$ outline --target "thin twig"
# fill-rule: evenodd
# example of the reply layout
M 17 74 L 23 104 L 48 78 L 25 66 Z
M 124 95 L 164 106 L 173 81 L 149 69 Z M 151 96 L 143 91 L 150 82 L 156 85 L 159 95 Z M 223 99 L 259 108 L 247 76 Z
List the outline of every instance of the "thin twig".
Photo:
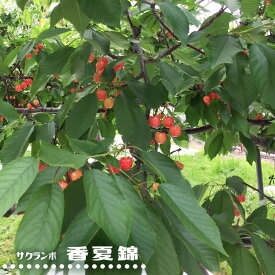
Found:
M 220 17 L 224 12 L 226 8 L 227 7 L 221 7 L 221 8 L 217 13 L 213 15 L 213 17 L 199 28 L 198 31 L 202 31 L 203 30 L 213 23 L 214 21 L 215 23 L 216 19 Z

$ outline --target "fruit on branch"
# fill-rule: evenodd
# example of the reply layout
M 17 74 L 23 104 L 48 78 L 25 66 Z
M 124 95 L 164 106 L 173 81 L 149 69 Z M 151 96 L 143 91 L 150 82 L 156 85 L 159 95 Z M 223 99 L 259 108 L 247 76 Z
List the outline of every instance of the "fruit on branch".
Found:
M 171 128 L 169 127 L 173 126 L 174 122 L 174 118 L 170 116 L 166 117 L 164 117 L 163 120 L 163 124 L 165 128 Z
M 204 84 L 203 83 L 199 83 L 198 86 L 201 90 L 204 86 Z
M 159 117 L 157 116 L 149 116 L 148 121 L 148 122 L 150 126 L 150 127 L 154 128 L 158 128 L 160 126 L 161 122 Z
M 35 106 L 39 106 L 40 102 L 39 104 L 39 99 L 38 101 L 37 99 L 33 101 L 33 105 Z
M 173 35 L 169 32 L 167 32 L 166 35 L 167 37 L 172 38 L 173 38 Z
M 124 157 L 120 159 L 120 168 L 125 171 L 131 170 L 133 163 L 133 159 L 129 157 Z
M 62 189 L 63 191 L 67 188 L 68 184 L 69 183 L 64 180 L 59 180 L 58 183 Z
M 72 182 L 75 181 L 83 176 L 83 174 L 81 170 L 78 169 L 73 172 L 70 172 L 69 175 L 69 177 Z
M 45 164 L 43 165 L 40 160 L 39 163 L 39 171 L 41 171 L 48 167 L 48 164 Z
M 121 69 L 124 68 L 125 63 L 123 62 L 117 65 L 112 69 L 116 70 L 114 71 L 117 72 Z
M 181 127 L 179 126 L 173 126 L 169 128 L 169 134 L 173 137 L 179 137 L 181 134 Z
M 245 50 L 243 50 L 243 53 L 246 55 L 248 55 L 248 52 Z
M 114 98 L 106 98 L 104 101 L 104 107 L 108 109 L 109 109 L 113 108 L 114 104 Z
M 44 48 L 43 44 L 38 44 L 37 47 L 38 50 L 42 50 Z
M 39 49 L 36 49 L 32 52 L 36 55 L 38 55 L 39 51 Z
M 221 96 L 214 92 L 211 92 L 209 96 L 210 96 L 211 99 L 220 99 L 221 97 Z
M 245 202 L 246 198 L 245 195 L 240 195 L 238 196 L 237 197 L 238 201 L 241 203 Z
M 210 96 L 205 96 L 204 95 L 203 100 L 206 105 L 210 105 L 211 101 L 211 100 Z
M 71 88 L 70 93 L 74 93 L 76 89 L 75 88 Z
M 26 79 L 25 82 L 27 85 L 28 86 L 30 86 L 32 83 L 32 79 Z
M 27 109 L 31 110 L 32 109 L 36 109 L 31 105 L 33 104 L 29 103 L 27 105 Z
M 15 91 L 18 92 L 22 91 L 21 85 L 16 85 L 15 87 Z
M 107 92 L 105 90 L 101 90 L 99 88 L 96 92 L 98 100 L 100 101 L 104 101 L 107 97 Z
M 95 74 L 93 78 L 94 82 L 98 83 L 102 82 L 101 81 L 100 75 L 96 74 Z
M 184 165 L 178 161 L 175 161 L 175 163 L 179 169 L 183 169 L 184 167 Z
M 110 60 L 106 57 L 101 57 L 99 60 L 99 62 L 103 62 L 104 63 L 104 67 L 108 65 L 109 61 Z
M 20 85 L 21 89 L 23 89 L 27 88 L 27 86 L 26 82 L 22 82 Z
M 110 172 L 114 174 L 118 174 L 120 171 L 120 169 L 116 167 L 109 165 L 107 167 Z
M 26 55 L 26 59 L 28 59 L 28 60 L 32 58 L 32 54 L 31 53 L 27 53 Z
M 0 122 L 3 122 L 4 118 L 4 116 L 0 116 Z
M 155 140 L 158 144 L 162 144 L 166 142 L 167 140 L 167 134 L 163 132 L 156 132 L 155 135 Z
M 158 113 L 157 115 L 161 120 L 163 118 L 163 114 L 162 113 Z
M 158 183 L 154 183 L 153 185 L 152 183 L 152 187 L 154 191 L 157 191 L 159 187 L 159 184 Z
M 258 114 L 256 117 L 256 120 L 262 120 L 263 119 L 263 115 L 262 114 Z
M 95 59 L 95 55 L 93 53 L 89 56 L 88 61 L 88 63 L 92 63 Z
M 239 217 L 240 215 L 240 213 L 237 208 L 235 204 L 233 205 L 234 209 L 234 213 L 235 217 Z

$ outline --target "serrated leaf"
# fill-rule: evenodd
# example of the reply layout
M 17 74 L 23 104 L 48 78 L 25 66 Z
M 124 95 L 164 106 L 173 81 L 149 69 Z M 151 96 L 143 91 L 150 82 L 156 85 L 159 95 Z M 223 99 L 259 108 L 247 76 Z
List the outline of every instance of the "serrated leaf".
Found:
M 76 103 L 75 103 L 66 120 L 65 121 L 66 132 L 69 137 L 74 138 L 76 139 L 81 137 L 87 130 L 91 128 L 95 121 L 96 116 L 98 108 L 98 101 L 95 93 L 92 93 L 82 98 Z
M 178 218 L 186 227 L 192 234 L 195 237 L 202 242 L 208 245 L 214 249 L 226 255 L 221 241 L 219 232 L 217 227 L 213 220 L 209 217 L 204 209 L 200 206 L 198 204 L 193 194 L 188 192 L 182 187 L 178 185 L 170 184 L 160 184 L 159 190 L 161 197 L 167 205 Z
M 255 14 L 259 9 L 260 4 L 260 0 L 242 0 L 241 3 L 241 11 L 242 11 L 244 16 L 249 17 L 253 17 Z
M 135 245 L 139 250 L 139 255 L 143 263 L 147 264 L 150 259 L 154 253 L 154 250 L 156 246 L 157 238 L 156 234 L 147 215 L 147 210 L 140 196 L 131 183 L 127 182 L 123 177 L 116 176 L 115 179 L 116 184 L 122 193 L 124 197 L 128 202 L 131 206 L 133 212 L 132 225 L 130 237 L 133 241 Z
M 14 131 L 12 135 L 8 137 L 4 144 L 3 148 L 0 154 L 0 158 L 3 164 L 4 165 L 5 165 L 9 162 L 19 157 L 22 157 L 26 150 L 29 143 L 29 138 L 32 133 L 34 129 L 34 127 L 32 123 L 26 123 L 26 124 L 22 126 L 22 127 L 15 131 Z
M 224 35 L 219 35 L 221 36 L 217 36 L 210 38 L 209 43 L 207 47 L 209 51 L 209 59 L 211 63 L 211 67 L 214 68 L 219 65 L 222 64 L 227 63 L 232 64 L 233 62 L 233 58 L 237 53 L 242 51 L 242 47 L 239 39 Z
M 67 251 L 68 247 L 87 246 L 93 238 L 98 231 L 99 227 L 88 215 L 87 208 L 85 208 L 79 212 L 71 222 L 65 233 L 64 238 L 57 249 L 57 262 L 60 266 L 60 264 L 68 264 L 71 262 L 68 260 Z
M 263 232 L 268 235 L 272 238 L 275 239 L 275 221 L 269 219 L 259 218 L 255 218 L 254 220 L 253 218 L 253 223 L 257 225 L 260 229 Z
M 274 274 L 275 266 L 275 254 L 273 250 L 269 247 L 267 245 L 263 239 L 262 239 L 258 236 L 254 234 L 252 234 L 251 237 L 253 247 L 256 253 L 256 255 L 263 269 L 265 275 L 270 275 Z
M 0 216 L 3 216 L 8 209 L 22 196 L 32 183 L 38 171 L 38 165 L 37 161 L 33 158 L 21 158 L 11 162 L 3 168 L 0 172 Z
M 63 218 L 64 206 L 64 196 L 61 187 L 57 184 L 49 184 L 40 188 L 32 199 L 25 214 L 16 234 L 15 245 L 16 252 L 35 252 L 37 251 L 42 252 L 46 255 L 53 252 L 60 238 L 61 228 Z M 45 263 L 49 260 L 47 259 L 35 261 L 35 257 L 31 261 L 27 261 L 24 257 L 20 262 L 24 264 L 29 263 Z M 29 271 L 25 270 L 25 275 Z
M 51 166 L 55 166 L 70 167 L 77 169 L 83 166 L 87 160 L 87 156 L 79 154 L 75 154 L 68 151 L 64 149 L 61 149 L 56 146 L 46 142 L 42 141 L 41 141 L 40 145 L 40 149 L 38 154 L 40 159 Z
M 246 221 L 249 223 L 253 223 L 253 220 L 259 218 L 266 218 L 267 216 L 267 206 L 265 205 L 263 205 L 253 211 L 247 219 Z
M 6 119 L 10 121 L 17 120 L 19 119 L 19 117 L 14 107 L 8 103 L 4 101 L 0 100 L 0 115 L 5 117 Z
M 124 198 L 113 179 L 106 174 L 97 170 L 90 170 L 85 172 L 84 177 L 84 184 L 86 196 L 88 212 L 89 216 L 101 227 L 110 239 L 113 242 L 118 245 L 126 245 L 129 238 L 131 226 L 132 214 L 132 210 L 130 205 Z
M 119 132 L 122 136 L 124 142 L 128 142 L 132 145 L 136 146 L 142 149 L 148 148 L 152 137 L 151 134 L 150 128 L 145 115 L 142 111 L 138 104 L 136 103 L 135 98 L 127 93 L 128 94 L 124 93 L 116 97 L 115 102 L 114 111 L 115 109 L 115 115 L 117 122 L 117 127 Z

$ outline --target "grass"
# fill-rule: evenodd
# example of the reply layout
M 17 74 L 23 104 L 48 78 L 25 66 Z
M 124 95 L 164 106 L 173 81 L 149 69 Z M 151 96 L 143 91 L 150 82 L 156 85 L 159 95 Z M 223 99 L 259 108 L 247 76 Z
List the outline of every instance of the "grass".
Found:
M 257 187 L 255 164 L 251 166 L 247 163 L 245 159 L 241 159 L 234 157 L 225 157 L 219 156 L 210 162 L 209 158 L 201 153 L 191 156 L 176 156 L 175 159 L 183 163 L 185 167 L 182 171 L 185 178 L 188 179 L 192 186 L 208 183 L 211 185 L 223 185 L 227 176 L 233 176 L 233 175 L 241 177 L 246 182 L 253 186 Z M 0 267 L 5 264 L 15 263 L 15 257 L 13 244 L 16 230 L 21 220 L 21 216 L 12 216 L 9 218 L 0 218 Z M 244 205 L 248 214 L 258 207 L 259 204 L 258 199 L 258 194 L 248 189 L 247 195 L 247 199 Z M 273 164 L 269 163 L 263 161 L 262 166 L 263 168 L 264 184 L 268 185 L 269 181 L 268 177 L 274 174 L 275 169 L 274 169 Z M 270 207 L 269 214 L 269 218 L 274 219 L 274 208 Z M 211 188 L 209 188 L 207 196 L 208 196 Z M 213 188 L 214 191 L 219 189 Z

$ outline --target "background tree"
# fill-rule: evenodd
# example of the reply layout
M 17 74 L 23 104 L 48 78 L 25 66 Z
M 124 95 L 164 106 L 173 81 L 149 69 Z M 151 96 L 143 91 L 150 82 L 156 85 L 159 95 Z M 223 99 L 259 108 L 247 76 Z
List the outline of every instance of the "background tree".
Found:
M 250 186 L 237 177 L 229 177 L 220 189 L 206 197 L 207 184 L 193 188 L 180 172 L 183 165 L 171 159 L 171 142 L 180 146 L 189 141 L 190 134 L 206 141 L 205 152 L 212 159 L 218 154 L 227 154 L 233 146 L 241 142 L 247 150 L 247 159 L 251 164 L 257 157 L 256 144 L 271 152 L 274 148 L 275 77 L 274 1 L 218 0 L 222 8 L 203 22 L 197 20 L 203 8 L 194 1 L 168 1 L 86 0 L 37 1 L 16 0 L 21 12 L 6 13 L 3 6 L 0 47 L 1 45 L 0 82 L 1 148 L 0 157 L 3 168 L 0 174 L 0 216 L 19 200 L 17 212 L 26 212 L 17 232 L 15 243 L 17 252 L 57 252 L 57 264 L 68 264 L 66 252 L 68 246 L 88 246 L 90 250 L 92 245 L 138 246 L 140 258 L 138 262 L 146 264 L 147 274 L 178 274 L 184 270 L 189 274 L 205 274 L 206 270 L 219 271 L 221 262 L 227 261 L 234 274 L 273 274 L 275 265 L 272 241 L 275 237 L 275 222 L 267 218 L 268 207 L 264 204 L 247 217 L 241 203 L 245 198 L 246 188 Z M 49 260 L 31 261 L 22 258 L 21 264 L 47 264 Z M 117 134 L 122 135 L 123 145 L 114 141 Z M 31 148 L 31 157 L 26 157 L 26 149 Z M 31 272 L 39 274 L 46 271 L 39 269 Z M 140 274 L 140 269 L 125 272 Z M 31 270 L 23 269 L 22 274 L 30 274 Z M 265 196 L 273 205 L 274 199 Z

